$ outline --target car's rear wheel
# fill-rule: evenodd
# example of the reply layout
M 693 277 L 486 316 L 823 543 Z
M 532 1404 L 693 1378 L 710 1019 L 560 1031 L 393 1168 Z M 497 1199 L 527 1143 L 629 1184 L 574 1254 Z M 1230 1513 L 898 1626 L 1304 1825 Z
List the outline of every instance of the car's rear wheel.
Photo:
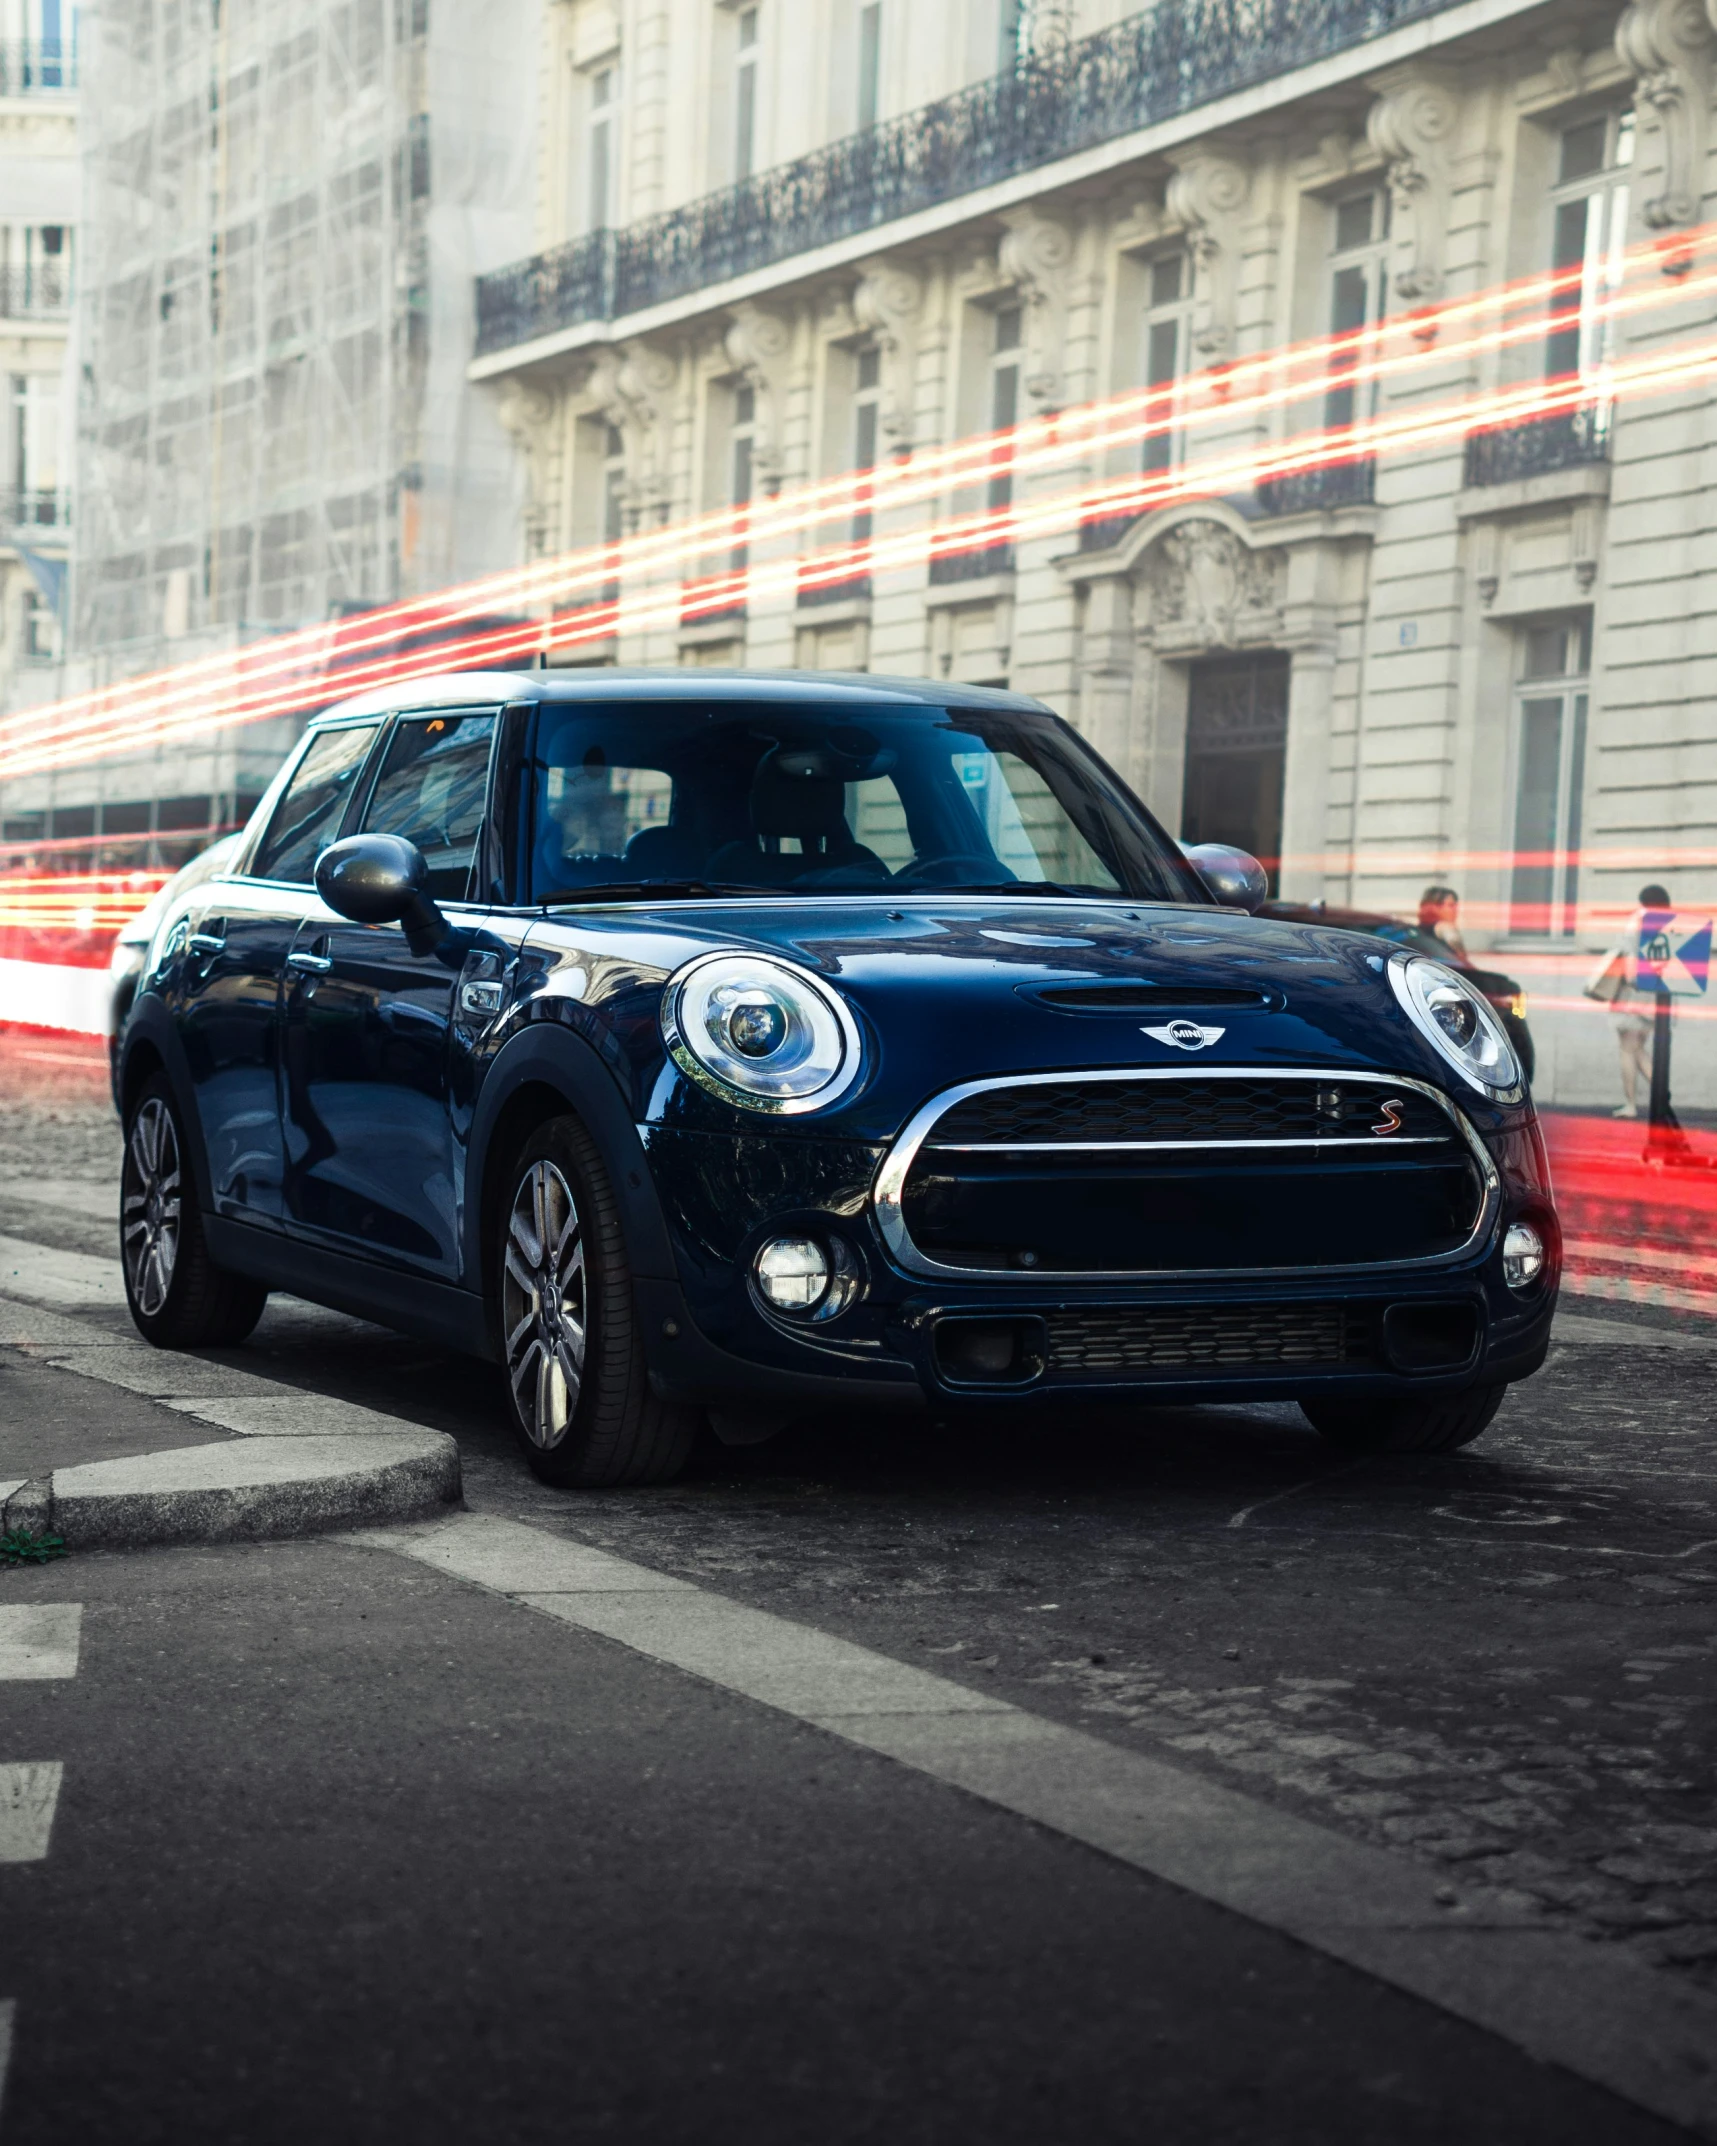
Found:
M 131 1317 L 144 1338 L 161 1348 L 188 1349 L 235 1343 L 249 1334 L 260 1317 L 269 1293 L 263 1285 L 218 1266 L 209 1254 L 188 1161 L 187 1137 L 169 1081 L 158 1073 L 145 1086 L 128 1122 L 121 1182 L 120 1221 L 121 1264 Z
M 1451 1396 L 1428 1396 L 1419 1400 L 1301 1399 L 1299 1406 L 1319 1435 L 1335 1449 L 1354 1454 L 1401 1454 L 1447 1452 L 1463 1447 L 1479 1437 L 1495 1416 L 1507 1391 L 1507 1383 L 1476 1388 Z
M 634 1309 L 631 1276 L 617 1204 L 600 1153 L 580 1119 L 568 1116 L 549 1121 L 530 1137 L 515 1163 L 500 1222 L 499 1297 L 507 1386 L 514 1424 L 532 1469 L 541 1479 L 562 1486 L 603 1486 L 667 1481 L 680 1472 L 692 1447 L 699 1415 L 694 1408 L 664 1401 L 652 1392 Z

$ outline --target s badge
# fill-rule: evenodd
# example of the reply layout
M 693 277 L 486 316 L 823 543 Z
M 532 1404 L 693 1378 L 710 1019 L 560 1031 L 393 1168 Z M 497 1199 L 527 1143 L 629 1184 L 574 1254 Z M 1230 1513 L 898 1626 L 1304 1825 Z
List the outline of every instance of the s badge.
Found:
M 1400 1098 L 1383 1101 L 1379 1105 L 1383 1122 L 1374 1124 L 1370 1130 L 1377 1136 L 1390 1136 L 1399 1131 L 1404 1119 L 1405 1106 Z
M 1205 1027 L 1184 1018 L 1159 1027 L 1146 1027 L 1141 1032 L 1166 1046 L 1188 1051 L 1196 1051 L 1209 1047 L 1221 1038 L 1225 1031 L 1223 1027 Z

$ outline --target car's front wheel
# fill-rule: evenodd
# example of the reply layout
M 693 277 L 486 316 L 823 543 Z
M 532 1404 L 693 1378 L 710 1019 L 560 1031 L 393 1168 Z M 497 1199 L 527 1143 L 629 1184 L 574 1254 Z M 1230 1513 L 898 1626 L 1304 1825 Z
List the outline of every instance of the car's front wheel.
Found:
M 1495 1416 L 1507 1391 L 1507 1383 L 1474 1388 L 1452 1396 L 1429 1396 L 1417 1400 L 1301 1399 L 1300 1407 L 1315 1430 L 1332 1447 L 1351 1454 L 1401 1454 L 1447 1452 L 1466 1446 L 1480 1435 Z
M 657 1397 L 650 1387 L 618 1207 L 600 1154 L 581 1120 L 567 1115 L 538 1128 L 517 1158 L 500 1224 L 499 1303 L 508 1391 L 514 1423 L 534 1473 L 561 1486 L 602 1486 L 666 1481 L 681 1471 L 693 1444 L 698 1411 Z
M 124 1283 L 133 1322 L 146 1340 L 161 1348 L 182 1349 L 217 1346 L 241 1341 L 257 1324 L 269 1295 L 265 1286 L 218 1266 L 209 1254 L 188 1161 L 187 1137 L 172 1089 L 164 1074 L 156 1074 L 145 1086 L 128 1123 L 121 1180 L 120 1245 Z

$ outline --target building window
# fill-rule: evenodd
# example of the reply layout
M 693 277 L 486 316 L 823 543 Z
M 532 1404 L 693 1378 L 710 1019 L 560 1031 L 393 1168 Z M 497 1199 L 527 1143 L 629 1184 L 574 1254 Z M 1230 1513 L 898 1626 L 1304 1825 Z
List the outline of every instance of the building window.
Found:
M 603 539 L 605 543 L 618 543 L 624 532 L 625 447 L 623 437 L 618 427 L 605 423 L 603 443 Z
M 1189 845 L 1214 841 L 1238 845 L 1264 863 L 1273 893 L 1278 886 L 1291 659 L 1277 651 L 1209 659 L 1192 665 L 1189 687 L 1180 839 Z
M 756 432 L 756 391 L 751 385 L 742 383 L 733 389 L 729 471 L 729 502 L 736 510 L 746 507 L 752 499 Z M 736 572 L 744 569 L 748 561 L 748 546 L 742 541 L 735 544 L 731 556 L 731 567 Z M 743 532 L 744 522 L 742 517 L 739 527 Z
M 759 40 L 759 7 L 751 6 L 740 9 L 737 19 L 737 53 L 735 74 L 734 131 L 734 175 L 736 180 L 748 179 L 754 169 L 758 96 Z
M 860 9 L 858 20 L 858 95 L 857 124 L 861 131 L 875 127 L 880 109 L 880 77 L 882 0 L 868 0 Z
M 1012 504 L 1014 444 L 1010 435 L 1019 418 L 1023 314 L 1020 305 L 1008 305 L 994 311 L 990 376 L 990 427 L 999 437 L 992 452 L 992 474 L 988 483 L 987 506 L 996 512 Z
M 858 472 L 868 472 L 877 466 L 881 394 L 881 353 L 873 345 L 856 353 L 853 422 L 853 469 Z M 861 490 L 853 519 L 852 536 L 855 543 L 869 541 L 873 524 L 868 490 Z
M 616 118 L 616 70 L 607 67 L 592 75 L 589 88 L 590 110 L 588 134 L 588 162 L 585 228 L 593 231 L 606 228 L 611 221 Z
M 1142 467 L 1146 472 L 1168 470 L 1178 460 L 1173 429 L 1163 422 L 1174 417 L 1173 388 L 1186 369 L 1190 280 L 1187 257 L 1179 253 L 1153 260 L 1148 266 L 1148 293 L 1143 325 L 1142 352 L 1144 386 L 1152 392 L 1147 413 L 1148 422 L 1165 427 L 1149 434 L 1142 445 Z
M 1379 327 L 1387 310 L 1389 195 L 1385 188 L 1377 187 L 1332 203 L 1330 330 L 1334 336 L 1348 339 L 1331 355 L 1331 383 L 1325 396 L 1325 425 L 1332 429 L 1349 426 L 1372 414 L 1376 388 L 1364 389 L 1350 376 L 1368 357 L 1373 339 L 1362 331 Z
M 1577 921 L 1585 755 L 1589 702 L 1590 625 L 1582 620 L 1528 628 L 1522 638 L 1516 729 L 1517 745 L 1510 927 L 1513 932 L 1538 936 L 1573 936 Z
M 54 612 L 36 589 L 31 586 L 24 591 L 22 622 L 22 654 L 26 662 L 50 662 L 57 656 L 58 622 Z
M 1596 116 L 1562 132 L 1558 149 L 1557 182 L 1552 194 L 1551 260 L 1554 271 L 1568 271 L 1570 281 L 1553 299 L 1553 312 L 1564 317 L 1546 340 L 1546 377 L 1599 374 L 1612 355 L 1613 323 L 1598 316 L 1598 305 L 1621 281 L 1628 221 L 1629 177 L 1634 151 L 1634 115 L 1626 111 Z
M 1012 72 L 1031 51 L 1033 21 L 1033 0 L 998 0 L 998 37 L 997 68 L 1000 73 Z

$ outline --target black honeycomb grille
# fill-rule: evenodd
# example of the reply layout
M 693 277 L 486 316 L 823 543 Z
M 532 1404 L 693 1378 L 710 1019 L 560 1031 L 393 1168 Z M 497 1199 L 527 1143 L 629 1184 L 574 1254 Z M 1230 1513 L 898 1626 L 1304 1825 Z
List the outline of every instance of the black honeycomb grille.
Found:
M 1266 1077 L 1250 1080 L 1179 1079 L 1129 1082 L 1066 1081 L 993 1090 L 960 1101 L 933 1126 L 927 1144 L 934 1148 L 971 1144 L 1333 1138 L 1452 1137 L 1450 1121 L 1438 1104 L 1410 1087 Z
M 1332 1303 L 1065 1310 L 1049 1318 L 1047 1373 L 1068 1377 L 1207 1367 L 1334 1366 L 1367 1362 L 1374 1358 L 1374 1315 L 1369 1309 Z

